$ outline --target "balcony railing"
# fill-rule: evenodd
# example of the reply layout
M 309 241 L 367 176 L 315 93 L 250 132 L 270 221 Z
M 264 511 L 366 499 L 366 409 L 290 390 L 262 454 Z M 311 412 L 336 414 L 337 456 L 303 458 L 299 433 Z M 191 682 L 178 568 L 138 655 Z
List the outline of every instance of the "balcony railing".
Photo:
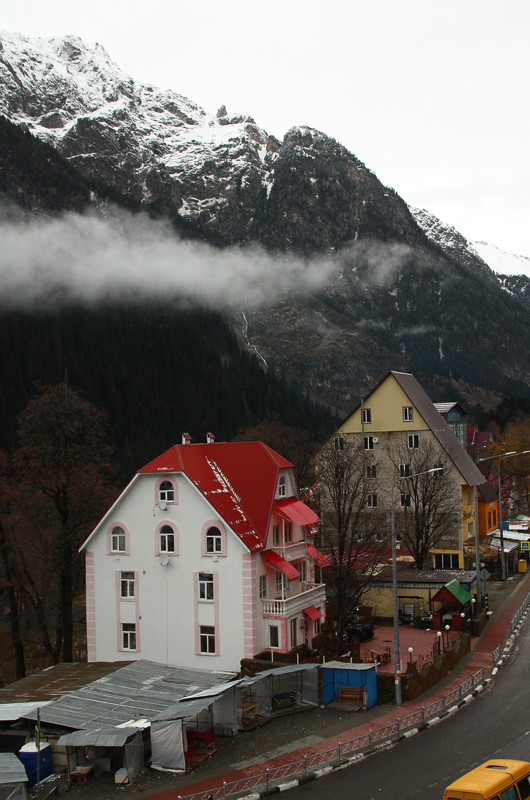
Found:
M 309 606 L 322 604 L 325 600 L 325 588 L 324 584 L 311 584 L 303 582 L 302 584 L 303 592 L 284 599 L 262 599 L 262 613 L 287 616 L 298 613 Z
M 307 555 L 306 543 L 304 540 L 290 544 L 286 544 L 285 547 L 276 546 L 272 547 L 273 551 L 287 560 L 290 561 L 302 558 Z

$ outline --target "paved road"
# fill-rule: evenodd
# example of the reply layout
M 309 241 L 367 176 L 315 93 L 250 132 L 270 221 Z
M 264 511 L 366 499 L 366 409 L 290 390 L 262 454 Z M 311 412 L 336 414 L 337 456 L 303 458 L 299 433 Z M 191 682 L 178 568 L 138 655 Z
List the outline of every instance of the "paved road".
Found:
M 441 800 L 445 786 L 473 767 L 495 756 L 530 761 L 530 624 L 527 623 L 512 652 L 518 655 L 509 661 L 498 675 L 493 686 L 453 716 L 386 751 L 374 755 L 357 764 L 289 791 L 288 800 L 391 800 L 407 800 L 418 797 L 422 800 Z

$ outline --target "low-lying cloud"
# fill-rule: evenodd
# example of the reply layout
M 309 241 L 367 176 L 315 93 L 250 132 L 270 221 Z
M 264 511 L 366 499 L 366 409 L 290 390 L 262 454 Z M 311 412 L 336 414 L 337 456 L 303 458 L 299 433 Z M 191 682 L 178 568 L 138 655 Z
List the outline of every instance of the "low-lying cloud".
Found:
M 344 268 L 344 258 L 363 262 L 368 269 L 362 280 L 376 285 L 391 278 L 401 267 L 409 249 L 370 242 L 356 242 L 339 257 L 304 259 L 287 255 L 274 256 L 256 245 L 237 246 L 221 249 L 206 244 L 180 239 L 167 221 L 155 221 L 144 214 L 134 214 L 113 207 L 105 217 L 99 212 L 43 218 L 28 214 L 15 221 L 9 213 L 0 224 L 0 297 L 4 307 L 46 308 L 73 301 L 92 304 L 107 300 L 157 299 L 187 301 L 218 308 L 238 303 L 250 307 L 273 302 L 282 289 L 318 291 Z

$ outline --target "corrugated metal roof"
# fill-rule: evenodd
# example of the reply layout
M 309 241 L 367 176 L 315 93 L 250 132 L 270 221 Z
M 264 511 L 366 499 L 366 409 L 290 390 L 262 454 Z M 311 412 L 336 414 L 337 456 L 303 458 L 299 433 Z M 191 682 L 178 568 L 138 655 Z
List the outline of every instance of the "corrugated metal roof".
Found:
M 81 730 L 61 736 L 57 744 L 63 746 L 77 746 L 81 747 L 88 746 L 115 747 L 123 746 L 128 740 L 132 738 L 138 733 L 139 729 L 135 728 L 123 728 L 104 727 L 91 730 Z
M 153 718 L 184 696 L 218 684 L 222 684 L 232 677 L 233 673 L 176 668 L 144 660 L 139 660 L 52 703 L 41 710 L 41 718 L 43 722 L 74 729 L 94 729 L 106 726 L 112 727 L 137 718 Z M 31 713 L 26 718 L 35 719 L 37 714 Z
M 219 695 L 176 703 L 153 718 L 151 722 L 181 719 L 187 719 L 195 716 L 212 704 Z
M 51 701 L 44 701 L 40 702 L 14 703 L 0 703 L 0 721 L 15 721 L 26 716 L 27 714 L 32 712 L 47 705 Z
M 278 676 L 293 673 L 317 669 L 319 665 L 314 663 L 312 664 L 289 665 L 282 667 L 262 671 L 253 677 L 244 678 L 241 682 L 241 688 L 271 676 Z
M 85 686 L 90 682 L 96 680 L 116 671 L 130 662 L 129 660 L 111 662 L 94 662 L 62 663 L 49 667 L 10 684 L 0 689 L 0 702 L 14 700 L 21 702 L 35 701 L 38 705 L 43 701 L 55 699 Z
M 28 781 L 25 768 L 16 755 L 12 753 L 0 753 L 0 785 L 9 784 L 16 784 Z

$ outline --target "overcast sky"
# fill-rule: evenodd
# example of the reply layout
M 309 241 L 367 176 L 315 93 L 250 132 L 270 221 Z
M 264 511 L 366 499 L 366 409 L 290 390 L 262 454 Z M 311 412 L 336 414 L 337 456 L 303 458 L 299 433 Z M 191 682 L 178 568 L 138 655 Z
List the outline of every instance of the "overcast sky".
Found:
M 0 27 L 30 36 L 75 34 L 89 42 L 99 42 L 134 81 L 176 90 L 213 113 L 224 103 L 230 112 L 250 113 L 261 127 L 280 138 L 293 125 L 302 124 L 317 128 L 340 141 L 410 204 L 427 209 L 471 239 L 484 240 L 513 253 L 530 256 L 530 170 L 527 145 L 530 138 L 530 3 L 526 0 L 329 0 L 269 0 L 264 4 L 240 0 L 176 0 L 172 2 L 124 0 L 0 0 Z

